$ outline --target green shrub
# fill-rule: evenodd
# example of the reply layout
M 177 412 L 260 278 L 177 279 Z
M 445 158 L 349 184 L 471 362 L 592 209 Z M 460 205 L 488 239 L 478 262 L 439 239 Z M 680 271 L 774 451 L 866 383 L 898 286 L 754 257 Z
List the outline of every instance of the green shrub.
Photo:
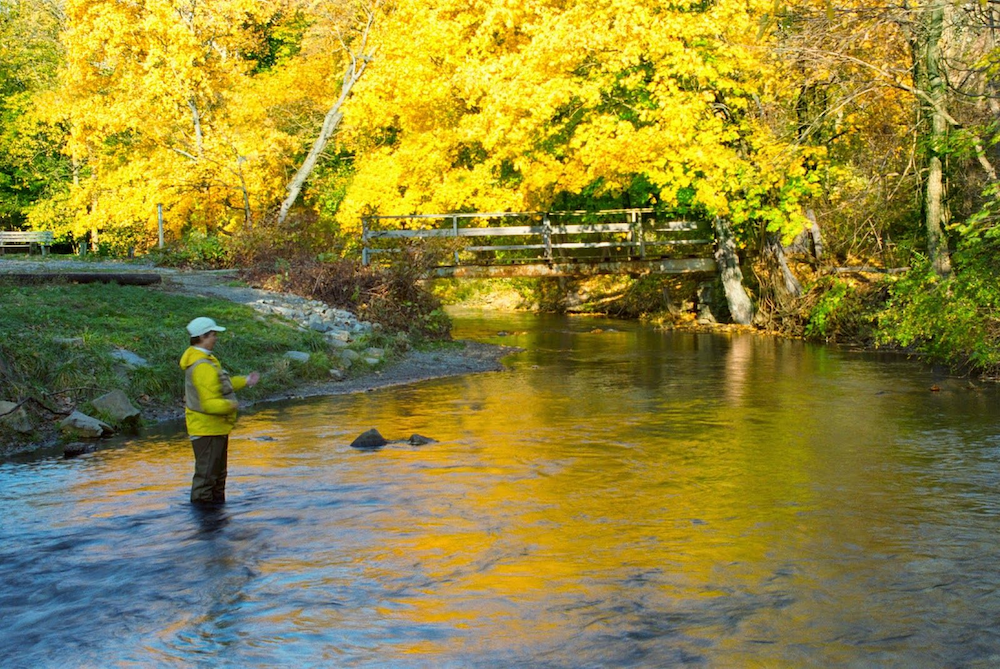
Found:
M 1000 364 L 1000 292 L 996 270 L 986 261 L 964 262 L 958 257 L 954 273 L 946 279 L 938 276 L 927 261 L 922 259 L 904 276 L 893 283 L 887 307 L 879 314 L 879 343 L 912 349 L 932 361 L 944 363 L 961 370 L 995 373 Z
M 804 325 L 800 333 L 807 339 L 832 343 L 851 343 L 861 345 L 870 345 L 875 341 L 878 314 L 883 307 L 887 296 L 886 284 L 882 281 L 872 283 L 855 281 L 843 278 L 827 276 L 815 281 L 801 300 Z
M 181 240 L 162 249 L 156 249 L 151 252 L 150 256 L 156 264 L 161 266 L 200 269 L 226 267 L 231 266 L 231 258 L 227 246 L 227 240 L 223 237 L 216 235 L 210 235 L 202 231 L 188 231 Z

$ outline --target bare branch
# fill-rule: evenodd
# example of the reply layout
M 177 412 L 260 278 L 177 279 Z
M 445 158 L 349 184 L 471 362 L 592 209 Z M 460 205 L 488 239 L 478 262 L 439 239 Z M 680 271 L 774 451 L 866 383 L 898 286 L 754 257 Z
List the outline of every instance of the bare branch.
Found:
M 855 64 L 871 71 L 891 86 L 910 93 L 932 107 L 938 113 L 953 127 L 959 128 L 963 126 L 936 101 L 923 90 L 901 81 L 890 72 L 865 60 L 846 54 L 832 52 L 820 49 L 813 49 L 800 47 L 795 49 L 784 49 L 780 51 L 790 51 L 813 54 L 841 60 Z M 997 172 L 987 158 L 981 142 L 977 141 L 973 142 L 978 161 L 991 180 L 997 180 Z

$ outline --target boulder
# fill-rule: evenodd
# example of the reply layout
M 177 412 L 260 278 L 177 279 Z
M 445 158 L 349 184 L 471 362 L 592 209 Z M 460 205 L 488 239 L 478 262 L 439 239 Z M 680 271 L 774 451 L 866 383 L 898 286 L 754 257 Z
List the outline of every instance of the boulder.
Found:
M 114 390 L 91 401 L 91 404 L 99 411 L 116 423 L 132 422 L 137 421 L 140 415 L 140 411 L 133 406 L 127 396 L 120 390 Z
M 351 443 L 351 447 L 362 449 L 373 449 L 382 447 L 388 443 L 386 439 L 374 428 L 361 434 Z
M 366 357 L 377 358 L 382 359 L 385 354 L 384 349 L 374 347 L 370 347 L 365 350 L 364 354 Z
M 424 445 L 432 443 L 437 443 L 435 439 L 418 434 L 414 433 L 409 437 L 408 441 L 411 445 L 418 446 Z
M 59 426 L 62 431 L 69 435 L 87 439 L 95 439 L 105 437 L 114 434 L 114 429 L 102 421 L 77 411 L 75 411 L 60 422 Z
M 346 349 L 341 352 L 341 359 L 345 361 L 354 362 L 359 360 L 361 356 L 358 352 L 352 349 Z
M 33 425 L 27 413 L 22 406 L 12 402 L 6 401 L 0 401 L 0 424 L 17 432 L 24 434 L 30 433 L 33 429 Z
M 344 372 L 339 369 L 334 368 L 330 368 L 328 371 L 331 379 L 335 381 L 342 381 L 344 378 Z
M 123 363 L 128 369 L 136 369 L 150 366 L 148 361 L 134 353 L 125 349 L 117 348 L 110 353 L 111 357 Z
M 310 358 L 310 354 L 306 352 L 296 351 L 288 351 L 285 353 L 285 357 L 298 362 L 308 362 Z

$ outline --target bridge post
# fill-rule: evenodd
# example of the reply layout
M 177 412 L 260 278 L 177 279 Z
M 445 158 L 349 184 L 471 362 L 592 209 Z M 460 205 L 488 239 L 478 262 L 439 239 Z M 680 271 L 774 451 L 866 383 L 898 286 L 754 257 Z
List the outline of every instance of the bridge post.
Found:
M 633 209 L 630 213 L 630 224 L 633 244 L 637 245 L 639 249 L 639 255 L 640 259 L 645 260 L 646 255 L 645 250 L 643 230 L 642 213 Z
M 368 217 L 362 217 L 362 241 L 363 245 L 362 252 L 362 262 L 363 266 L 367 266 L 369 264 L 368 235 Z
M 453 234 L 457 240 L 458 237 L 458 216 L 452 216 L 452 226 Z M 454 252 L 454 261 L 456 266 L 460 265 L 459 253 L 457 249 Z
M 551 238 L 552 234 L 551 229 L 551 222 L 547 211 L 543 216 L 543 237 L 545 248 L 545 258 L 548 262 L 552 260 L 552 243 Z

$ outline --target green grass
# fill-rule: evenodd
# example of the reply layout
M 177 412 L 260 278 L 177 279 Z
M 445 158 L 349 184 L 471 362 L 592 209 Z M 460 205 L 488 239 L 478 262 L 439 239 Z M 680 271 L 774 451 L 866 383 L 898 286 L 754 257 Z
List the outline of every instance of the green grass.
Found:
M 245 399 L 259 398 L 309 380 L 327 379 L 337 354 L 318 333 L 298 330 L 279 317 L 264 317 L 245 305 L 212 299 L 169 294 L 156 289 L 105 284 L 19 286 L 0 282 L 0 399 L 18 402 L 31 397 L 63 411 L 72 406 L 87 410 L 89 401 L 110 390 L 122 389 L 136 405 L 181 406 L 184 380 L 178 361 L 190 342 L 184 326 L 195 316 L 209 316 L 228 329 L 220 335 L 215 351 L 227 370 L 236 376 L 259 370 L 263 376 L 257 387 L 239 392 Z M 129 371 L 110 356 L 120 346 L 146 359 L 150 367 Z M 282 356 L 291 349 L 313 353 L 308 364 L 293 363 Z M 59 339 L 83 339 L 77 343 L 61 343 Z M 380 342 L 358 342 L 358 349 Z

